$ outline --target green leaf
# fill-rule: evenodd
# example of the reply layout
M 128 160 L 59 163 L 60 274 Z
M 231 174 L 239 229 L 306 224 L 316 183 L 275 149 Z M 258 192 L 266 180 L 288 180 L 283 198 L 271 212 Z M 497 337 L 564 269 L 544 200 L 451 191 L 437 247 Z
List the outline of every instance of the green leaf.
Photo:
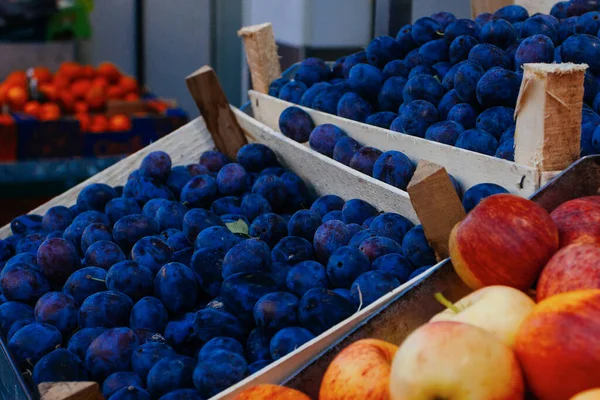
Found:
M 227 227 L 232 233 L 237 234 L 242 234 L 248 236 L 249 236 L 249 228 L 247 224 L 242 220 L 241 219 L 234 222 L 225 223 Z

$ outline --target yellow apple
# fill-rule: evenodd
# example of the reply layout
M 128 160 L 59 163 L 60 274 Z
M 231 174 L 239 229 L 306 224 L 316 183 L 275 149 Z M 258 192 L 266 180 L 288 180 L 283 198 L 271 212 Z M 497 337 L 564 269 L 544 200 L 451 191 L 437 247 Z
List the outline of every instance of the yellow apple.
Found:
M 596 388 L 596 389 L 587 390 L 576 395 L 569 400 L 600 400 L 600 388 Z
M 428 323 L 422 326 L 409 335 L 400 347 L 393 359 L 390 380 L 390 400 L 426 400 L 437 399 L 470 400 L 488 399 L 501 400 L 522 400 L 524 396 L 524 380 L 518 361 L 510 348 L 492 334 L 472 325 L 449 321 Z
M 516 289 L 505 286 L 490 286 L 478 290 L 468 295 L 447 309 L 433 317 L 429 322 L 446 321 L 452 321 L 466 323 L 479 327 L 495 335 L 507 345 L 512 347 L 518 330 L 522 322 L 531 312 L 535 305 L 534 301 L 524 293 Z

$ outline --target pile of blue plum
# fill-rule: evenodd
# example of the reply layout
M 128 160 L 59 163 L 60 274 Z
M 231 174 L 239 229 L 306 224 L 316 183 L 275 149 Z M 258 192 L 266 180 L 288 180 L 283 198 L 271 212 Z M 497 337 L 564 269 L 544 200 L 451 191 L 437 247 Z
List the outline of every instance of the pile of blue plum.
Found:
M 518 5 L 505 6 L 494 13 L 479 14 L 474 20 L 458 19 L 446 11 L 422 18 L 400 29 L 396 38 L 381 36 L 373 39 L 365 50 L 338 59 L 331 69 L 321 59 L 309 58 L 301 62 L 293 80 L 279 78 L 271 83 L 268 94 L 287 101 L 339 116 L 472 151 L 514 161 L 514 110 L 523 75 L 522 66 L 526 63 L 572 62 L 589 64 L 584 83 L 584 107 L 582 115 L 581 156 L 600 153 L 600 38 L 600 0 L 571 0 L 557 3 L 552 9 L 550 15 L 542 14 L 529 15 L 526 9 Z M 293 138 L 302 142 L 308 141 L 307 135 Z
M 336 195 L 315 196 L 301 178 L 281 165 L 272 149 L 257 143 L 242 146 L 234 162 L 218 151 L 204 152 L 196 165 L 172 166 L 170 155 L 158 150 L 147 155 L 122 188 L 96 183 L 84 187 L 73 206 L 53 206 L 43 215 L 18 216 L 11 223 L 12 235 L 0 241 L 0 333 L 14 360 L 37 384 L 44 382 L 93 380 L 101 384 L 106 399 L 207 399 L 289 353 L 435 264 L 435 257 L 420 226 L 414 226 L 405 216 L 381 212 L 361 199 L 344 200 Z

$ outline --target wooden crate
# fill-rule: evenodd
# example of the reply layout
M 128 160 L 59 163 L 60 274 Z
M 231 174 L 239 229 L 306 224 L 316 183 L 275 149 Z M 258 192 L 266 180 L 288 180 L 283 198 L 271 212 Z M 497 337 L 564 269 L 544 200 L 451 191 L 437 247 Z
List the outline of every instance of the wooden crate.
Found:
M 583 105 L 583 79 L 585 67 L 571 64 L 527 64 L 516 110 L 517 120 L 515 162 L 509 161 L 377 127 L 307 108 L 302 107 L 312 118 L 316 125 L 328 123 L 335 124 L 363 145 L 375 147 L 383 151 L 396 150 L 403 152 L 415 163 L 424 160 L 441 165 L 460 182 L 464 191 L 478 183 L 493 183 L 503 186 L 512 193 L 525 197 L 530 196 L 554 176 L 579 158 L 579 144 L 581 113 Z M 276 51 L 271 24 L 263 24 L 244 28 L 239 32 L 244 39 L 248 61 L 251 70 L 254 89 L 249 92 L 254 117 L 274 130 L 279 131 L 279 116 L 285 108 L 298 105 L 268 95 L 268 83 L 278 76 L 279 70 L 271 65 L 280 61 L 272 54 Z M 540 88 L 546 92 L 540 97 L 538 92 Z M 545 121 L 537 123 L 540 118 Z
M 203 67 L 187 79 L 188 86 L 203 116 L 192 121 L 176 131 L 105 170 L 34 210 L 30 213 L 43 214 L 52 206 L 61 205 L 69 206 L 75 204 L 79 192 L 87 185 L 98 182 L 114 185 L 124 184 L 130 173 L 137 169 L 143 157 L 154 150 L 163 150 L 170 154 L 174 166 L 195 163 L 202 152 L 216 148 L 232 156 L 245 142 L 258 142 L 269 146 L 276 154 L 282 165 L 297 173 L 317 195 L 335 194 L 345 199 L 360 198 L 370 202 L 380 210 L 402 214 L 417 224 L 418 220 L 407 193 L 366 176 L 281 135 L 238 109 L 229 106 L 213 70 L 208 67 Z M 444 291 L 450 300 L 457 300 L 468 290 L 448 265 L 442 262 L 422 275 L 411 280 L 313 340 L 250 377 L 235 387 L 213 398 L 231 398 L 240 388 L 260 382 L 280 382 L 289 377 L 289 372 L 305 366 L 362 324 L 366 322 L 381 309 L 392 302 L 407 296 L 403 302 L 407 315 L 406 322 L 402 322 L 406 334 L 441 308 L 433 299 L 433 292 Z M 96 383 L 85 382 L 81 383 L 67 383 L 43 384 L 38 387 L 43 399 L 100 399 L 99 388 Z M 0 237 L 10 236 L 10 225 L 0 228 Z M 0 370 L 10 370 L 0 358 Z M 422 304 L 415 308 L 414 303 Z M 434 173 L 439 176 L 439 169 Z

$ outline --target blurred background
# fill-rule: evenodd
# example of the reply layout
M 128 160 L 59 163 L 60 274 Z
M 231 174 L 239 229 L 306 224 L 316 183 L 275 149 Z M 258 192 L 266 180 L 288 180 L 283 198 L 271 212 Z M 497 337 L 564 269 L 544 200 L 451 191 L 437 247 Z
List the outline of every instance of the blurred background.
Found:
M 127 155 L 167 134 L 199 114 L 185 86 L 184 77 L 202 65 L 209 64 L 216 70 L 230 102 L 238 107 L 246 101 L 250 80 L 241 42 L 236 33 L 241 26 L 272 22 L 283 69 L 307 57 L 319 57 L 328 61 L 364 48 L 373 37 L 387 34 L 395 36 L 400 27 L 416 19 L 444 9 L 463 19 L 470 16 L 470 0 L 94 0 L 0 0 L 0 101 L 3 107 L 0 116 L 0 223 L 4 224 L 98 172 Z

